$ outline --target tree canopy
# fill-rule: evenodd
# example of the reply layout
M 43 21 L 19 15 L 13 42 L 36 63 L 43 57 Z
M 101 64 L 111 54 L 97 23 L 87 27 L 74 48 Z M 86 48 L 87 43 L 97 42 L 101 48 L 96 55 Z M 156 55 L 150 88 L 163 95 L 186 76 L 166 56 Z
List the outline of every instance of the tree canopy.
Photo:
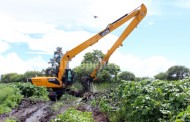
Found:
M 120 78 L 118 79 L 129 81 L 134 81 L 135 79 L 135 75 L 133 73 L 126 71 L 121 72 L 118 76 Z
M 17 82 L 27 82 L 27 79 L 33 77 L 38 76 L 42 76 L 42 73 L 38 71 L 28 71 L 23 74 L 11 73 L 10 73 L 2 75 L 1 80 L 2 83 L 6 83 Z
M 82 78 L 82 76 L 89 76 L 98 64 L 102 59 L 104 56 L 104 55 L 101 50 L 93 50 L 93 52 L 88 52 L 85 54 L 80 66 L 78 66 L 73 69 L 76 75 L 75 74 L 75 79 L 78 81 L 80 81 L 80 78 Z M 112 79 L 113 76 L 116 82 L 117 80 L 117 75 L 120 70 L 120 67 L 117 65 L 113 63 L 108 63 L 107 65 L 102 68 L 104 69 L 100 69 L 97 73 L 98 75 L 97 82 L 110 82 Z
M 172 66 L 169 68 L 168 69 L 166 72 L 162 72 L 154 76 L 155 79 L 164 80 L 180 80 L 185 78 L 189 78 L 190 74 L 190 69 L 184 66 L 176 65 L 174 66 Z
M 177 65 L 170 67 L 167 71 L 167 80 L 178 80 L 186 78 L 190 76 L 190 72 L 189 68 L 188 68 L 184 66 Z
M 167 76 L 167 73 L 163 72 L 160 73 L 154 76 L 155 79 L 164 80 L 166 80 Z
M 82 57 L 84 58 L 81 63 L 89 63 L 96 64 L 101 60 L 103 60 L 101 59 L 105 56 L 104 55 L 101 50 L 93 50 L 93 52 L 88 52 Z

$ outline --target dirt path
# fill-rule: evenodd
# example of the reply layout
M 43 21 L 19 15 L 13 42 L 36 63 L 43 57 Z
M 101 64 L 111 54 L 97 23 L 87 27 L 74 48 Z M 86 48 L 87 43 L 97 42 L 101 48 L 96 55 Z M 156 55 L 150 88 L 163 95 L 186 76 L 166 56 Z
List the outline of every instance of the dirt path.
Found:
M 25 121 L 28 122 L 35 122 L 42 121 L 46 122 L 49 117 L 51 114 L 51 110 L 48 108 L 49 104 L 50 103 L 46 104 L 41 104 L 41 105 L 36 107 L 36 109 L 34 113 L 32 112 L 31 116 L 25 116 L 27 117 Z
M 56 117 L 57 114 L 64 113 L 68 108 L 72 106 L 72 104 L 65 105 L 59 108 L 59 110 L 55 111 L 52 110 L 51 106 L 57 102 L 47 101 L 49 102 L 39 101 L 33 101 L 29 99 L 23 99 L 21 103 L 18 107 L 14 109 L 10 112 L 5 114 L 0 115 L 0 122 L 4 122 L 7 118 L 12 118 L 20 122 L 48 122 L 52 119 Z M 62 102 L 64 102 L 63 100 Z
M 61 102 L 66 103 L 66 104 L 58 109 L 60 110 L 54 111 L 53 111 L 51 107 L 57 102 L 53 102 L 49 101 L 48 102 L 42 101 L 35 101 L 28 99 L 23 99 L 21 103 L 18 107 L 14 109 L 10 112 L 9 113 L 0 115 L 0 122 L 4 122 L 6 119 L 7 118 L 11 118 L 15 119 L 19 122 L 48 122 L 52 119 L 56 117 L 57 114 L 64 113 L 69 107 L 74 106 L 78 106 L 77 109 L 84 112 L 85 111 L 92 112 L 95 122 L 108 122 L 109 120 L 106 114 L 100 112 L 100 110 L 92 108 L 92 107 L 85 102 L 89 100 L 86 98 L 90 98 L 96 95 L 97 94 L 95 94 L 86 95 L 89 97 L 85 97 L 86 99 L 79 98 L 71 102 L 70 100 L 70 104 L 67 104 L 66 101 L 66 99 Z

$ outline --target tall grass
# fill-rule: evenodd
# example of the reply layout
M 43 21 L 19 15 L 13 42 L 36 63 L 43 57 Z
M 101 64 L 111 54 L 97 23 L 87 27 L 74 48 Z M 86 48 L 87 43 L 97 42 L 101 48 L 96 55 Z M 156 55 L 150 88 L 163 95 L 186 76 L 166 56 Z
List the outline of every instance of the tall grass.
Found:
M 93 83 L 93 91 L 96 92 L 103 92 L 109 90 L 114 90 L 118 87 L 119 83 L 115 83 L 106 82 L 102 83 Z

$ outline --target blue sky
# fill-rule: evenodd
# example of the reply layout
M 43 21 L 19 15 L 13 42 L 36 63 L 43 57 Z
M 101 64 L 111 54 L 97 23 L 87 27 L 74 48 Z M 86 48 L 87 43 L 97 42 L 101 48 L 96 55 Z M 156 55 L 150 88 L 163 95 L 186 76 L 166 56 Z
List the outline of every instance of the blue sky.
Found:
M 148 14 L 138 26 L 124 42 L 122 47 L 121 47 L 114 53 L 110 59 L 110 62 L 119 65 L 122 70 L 131 71 L 137 76 L 149 76 L 151 77 L 160 72 L 165 72 L 170 67 L 174 65 L 183 65 L 190 68 L 190 58 L 188 55 L 190 51 L 190 23 L 190 0 L 117 0 L 86 0 L 76 1 L 72 0 L 68 1 L 64 0 L 34 0 L 30 1 L 20 0 L 1 0 L 0 9 L 0 74 L 13 72 L 22 73 L 29 70 L 41 70 L 48 67 L 48 61 L 53 55 L 53 51 L 59 46 L 63 48 L 63 52 L 68 51 L 100 31 L 106 27 L 110 23 L 144 3 L 147 8 Z M 72 68 L 79 65 L 85 53 L 94 49 L 98 49 L 106 53 L 109 48 L 114 42 L 127 24 L 125 24 L 93 46 L 76 56 L 70 63 L 70 67 Z M 94 15 L 98 16 L 98 18 L 94 19 Z

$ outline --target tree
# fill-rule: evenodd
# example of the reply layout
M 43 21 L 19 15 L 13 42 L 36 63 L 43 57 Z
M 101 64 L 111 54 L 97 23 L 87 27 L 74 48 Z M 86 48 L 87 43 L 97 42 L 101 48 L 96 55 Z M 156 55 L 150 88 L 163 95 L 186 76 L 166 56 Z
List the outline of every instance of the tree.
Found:
M 89 52 L 84 55 L 84 58 L 81 63 L 83 64 L 84 63 L 90 63 L 95 64 L 99 63 L 100 59 L 101 61 L 104 56 L 105 55 L 101 52 L 103 51 L 97 50 L 93 50 L 93 52 Z
M 134 81 L 135 79 L 135 75 L 133 73 L 126 71 L 121 72 L 118 76 L 120 78 L 118 79 L 129 81 Z
M 84 64 L 84 63 L 74 68 L 73 70 L 75 74 L 75 81 L 79 81 L 80 82 L 82 77 L 87 76 L 89 76 L 95 68 L 95 64 L 94 66 L 90 65 L 90 67 L 88 63 Z M 97 77 L 97 81 L 95 82 L 110 82 L 111 80 L 111 75 L 108 70 L 103 70 L 99 73 L 101 74 Z
M 38 76 L 42 76 L 42 73 L 38 71 L 28 71 L 23 74 L 11 73 L 10 73 L 2 75 L 1 82 L 4 83 L 19 82 L 27 82 L 27 79 L 33 77 L 35 77 L 37 75 Z
M 88 52 L 84 55 L 84 59 L 82 60 L 81 65 L 76 67 L 73 69 L 76 75 L 75 76 L 75 80 L 80 81 L 83 76 L 89 76 L 98 64 L 102 59 L 104 56 L 104 54 L 99 50 L 93 50 L 93 52 Z M 117 75 L 120 70 L 119 66 L 115 64 L 111 63 L 112 64 L 106 64 L 104 68 L 99 70 L 97 73 L 97 74 L 101 74 L 97 77 L 97 82 L 110 82 L 113 75 L 115 77 L 115 81 L 117 81 Z
M 137 82 L 141 81 L 141 77 L 135 77 L 135 81 Z
M 10 73 L 2 75 L 1 82 L 4 83 L 18 82 L 22 82 L 23 80 L 23 75 L 21 74 L 13 73 Z
M 103 69 L 109 72 L 108 73 L 112 76 L 114 76 L 114 82 L 117 82 L 117 76 L 120 71 L 120 67 L 117 65 L 113 63 L 108 63 L 108 65 Z
M 88 64 L 82 64 L 78 66 L 73 69 L 75 76 L 75 80 L 80 82 L 82 77 L 85 76 L 89 76 L 91 72 L 92 72 L 95 67 L 88 66 Z
M 111 82 L 111 76 L 109 72 L 105 70 L 103 70 L 99 76 L 97 80 L 97 82 L 101 82 L 99 83 L 104 82 Z
M 190 76 L 190 70 L 184 66 L 176 65 L 171 67 L 167 70 L 166 74 L 167 72 L 167 80 L 178 80 L 186 78 Z
M 167 73 L 162 72 L 154 76 L 155 79 L 164 80 L 168 79 L 167 78 Z
M 23 76 L 23 81 L 26 82 L 28 78 L 39 76 L 43 76 L 42 73 L 43 72 L 35 71 L 28 71 L 24 73 Z

